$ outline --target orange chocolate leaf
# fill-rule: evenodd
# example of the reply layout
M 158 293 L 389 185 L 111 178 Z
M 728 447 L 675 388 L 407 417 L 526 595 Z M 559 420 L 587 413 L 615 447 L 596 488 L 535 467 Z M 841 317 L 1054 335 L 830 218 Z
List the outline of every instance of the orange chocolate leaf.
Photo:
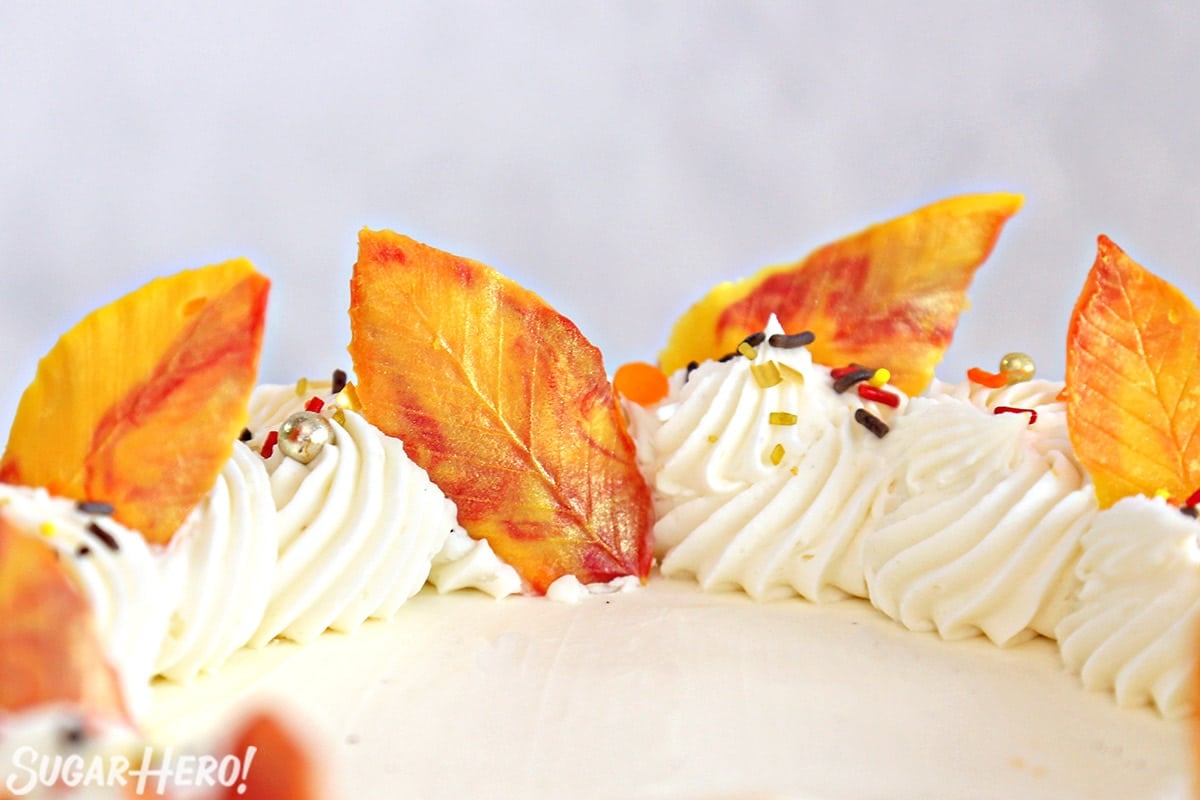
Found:
M 223 789 L 214 800 L 316 800 L 323 797 L 316 762 L 292 729 L 274 716 L 266 713 L 258 713 L 243 723 L 236 736 L 230 753 L 242 759 L 245 780 Z M 247 766 L 246 758 L 249 747 L 255 748 Z
M 269 283 L 246 260 L 236 260 L 152 281 L 140 289 L 88 315 L 60 339 L 40 363 L 35 379 L 22 397 L 0 468 L 0 482 L 46 487 L 51 493 L 79 500 L 102 500 L 114 505 L 116 518 L 154 543 L 166 543 L 200 499 L 211 489 L 247 419 L 247 402 L 255 380 Z
M 812 331 L 816 338 L 809 348 L 817 362 L 830 366 L 854 362 L 891 369 L 893 385 L 912 395 L 924 391 L 951 340 L 960 312 L 968 306 L 966 293 L 975 272 L 992 250 L 1005 223 L 1023 205 L 1020 195 L 1000 193 L 951 197 L 820 248 L 798 263 L 765 268 L 750 278 L 720 284 L 678 320 L 659 362 L 669 375 L 692 360 L 716 359 L 734 350 L 746 335 L 761 330 L 774 312 L 786 332 Z
M 1106 508 L 1124 496 L 1139 494 L 1153 496 L 1159 489 L 1182 501 L 1200 485 L 1200 311 L 1177 289 L 1140 266 L 1108 238 L 1100 236 L 1097 256 L 1073 311 L 1068 333 L 1066 380 L 1068 425 L 1071 441 L 1079 459 L 1092 476 L 1099 504 Z
M 647 576 L 652 556 L 650 541 L 653 518 L 649 490 L 635 463 L 633 443 L 624 427 L 599 352 L 576 327 L 537 296 L 483 264 L 446 253 L 393 233 L 362 231 L 351 289 L 352 356 L 364 415 L 386 433 L 402 439 L 408 453 L 457 504 L 460 522 L 476 538 L 484 538 L 539 593 L 564 574 L 572 574 L 584 582 L 606 581 L 624 575 Z
M 48 703 L 64 702 L 76 705 L 89 713 L 114 718 L 127 718 L 117 675 L 109 664 L 95 628 L 92 610 L 59 561 L 56 549 L 33 534 L 25 533 L 0 514 L 0 711 L 15 712 Z

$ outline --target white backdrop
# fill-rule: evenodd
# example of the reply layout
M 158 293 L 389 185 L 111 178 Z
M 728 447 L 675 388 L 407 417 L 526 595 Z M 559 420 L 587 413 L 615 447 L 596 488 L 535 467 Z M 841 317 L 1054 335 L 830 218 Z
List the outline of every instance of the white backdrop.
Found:
M 274 282 L 262 378 L 281 382 L 346 366 L 348 283 L 360 226 L 388 227 L 489 263 L 540 292 L 603 348 L 610 370 L 625 360 L 655 357 L 674 319 L 713 284 L 804 254 L 825 242 L 951 193 L 1002 189 L 1025 193 L 1027 201 L 978 277 L 942 376 L 957 381 L 972 363 L 992 368 L 1006 350 L 1029 350 L 1048 376 L 1061 376 L 1067 316 L 1094 255 L 1096 234 L 1107 233 L 1139 260 L 1200 300 L 1200 8 L 1190 3 L 987 3 L 551 2 L 361 3 L 334 16 L 329 3 L 189 4 L 10 2 L 0 6 L 0 352 L 12 386 L 0 396 L 0 437 L 41 354 L 82 314 L 157 275 L 237 255 L 248 255 Z

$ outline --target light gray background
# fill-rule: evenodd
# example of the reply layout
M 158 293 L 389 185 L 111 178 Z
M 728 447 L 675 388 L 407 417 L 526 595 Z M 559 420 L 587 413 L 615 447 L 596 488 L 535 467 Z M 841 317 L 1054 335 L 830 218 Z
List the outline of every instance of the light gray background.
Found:
M 1143 263 L 1200 299 L 1200 6 L 1190 3 L 1007 2 L 989 3 L 548 2 L 362 3 L 332 15 L 332 3 L 178 4 L 8 2 L 0 6 L 0 346 L 11 389 L 0 395 L 0 419 L 8 420 L 41 355 L 79 316 L 154 276 L 236 255 L 248 255 L 274 282 L 262 378 L 282 382 L 348 365 L 348 282 L 360 226 L 386 226 L 491 264 L 541 293 L 602 347 L 608 366 L 656 355 L 674 319 L 719 280 L 736 278 L 950 193 L 1003 189 L 1028 197 L 983 270 L 941 375 L 957 381 L 972 363 L 991 367 L 1009 349 L 1031 351 L 1047 375 L 1061 376 L 1067 316 L 1094 255 L 1096 234 L 1107 233 Z

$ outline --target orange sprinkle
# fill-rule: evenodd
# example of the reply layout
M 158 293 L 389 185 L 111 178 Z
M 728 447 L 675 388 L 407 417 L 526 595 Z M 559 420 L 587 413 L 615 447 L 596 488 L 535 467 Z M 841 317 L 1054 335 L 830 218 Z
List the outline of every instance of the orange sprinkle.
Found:
M 658 367 L 644 362 L 630 362 L 623 365 L 617 369 L 613 379 L 614 388 L 618 394 L 631 401 L 643 406 L 653 405 L 667 396 L 669 389 L 667 377 Z
M 1001 373 L 992 373 L 977 367 L 972 367 L 967 372 L 968 379 L 973 382 L 988 388 L 1000 388 L 1008 385 L 1008 377 Z
M 1069 390 L 1065 385 L 1059 392 L 1056 396 L 1056 401 L 1061 402 L 1066 402 L 1069 398 Z

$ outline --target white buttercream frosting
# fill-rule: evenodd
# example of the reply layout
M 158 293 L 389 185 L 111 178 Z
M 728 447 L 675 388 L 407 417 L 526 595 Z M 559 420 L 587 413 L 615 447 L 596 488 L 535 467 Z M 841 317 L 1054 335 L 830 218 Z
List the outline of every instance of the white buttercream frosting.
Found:
M 1019 642 L 1039 633 L 1052 637 L 1076 587 L 1073 570 L 1079 554 L 1078 538 L 1096 508 L 1091 483 L 1069 449 L 1063 404 L 1055 399 L 1063 384 L 1033 381 L 992 390 L 970 383 L 952 387 L 935 383 L 928 396 L 913 399 L 906 414 L 896 421 L 883 449 L 893 470 L 881 520 L 864 544 L 864 564 L 871 603 L 912 630 L 936 630 L 943 638 L 956 639 L 983 633 L 999 645 Z M 1037 410 L 1035 424 L 1028 413 L 993 413 L 1004 406 Z
M 181 599 L 173 613 L 157 664 L 157 671 L 168 678 L 186 681 L 201 671 L 218 667 L 234 652 L 247 644 L 259 626 L 270 598 L 277 549 L 276 514 L 262 457 L 239 441 L 212 489 L 173 538 L 165 558 L 179 562 L 179 572 L 183 577 Z
M 278 448 L 264 461 L 277 512 L 278 560 L 267 610 L 251 643 L 260 646 L 278 635 L 304 643 L 326 630 L 352 631 L 368 618 L 388 618 L 427 582 L 434 560 L 440 558 L 438 575 L 446 587 L 474 586 L 498 595 L 519 589 L 519 579 L 486 547 L 462 547 L 456 507 L 406 455 L 400 440 L 385 435 L 357 413 L 346 410 L 342 422 L 329 419 L 335 436 L 308 465 L 287 457 Z M 292 386 L 261 386 L 256 389 L 250 403 L 250 427 L 257 443 L 303 405 Z M 467 559 L 457 571 L 447 562 Z M 449 540 L 453 557 L 443 553 Z
M 861 560 L 862 536 L 876 517 L 874 502 L 885 476 L 880 439 L 854 420 L 855 411 L 863 408 L 886 420 L 898 412 L 875 402 L 862 400 L 854 390 L 836 394 L 828 369 L 814 364 L 807 347 L 783 348 L 770 346 L 769 339 L 758 346 L 752 359 L 740 356 L 721 362 L 705 362 L 688 375 L 682 370 L 671 377 L 669 397 L 652 408 L 626 405 L 641 467 L 653 489 L 657 518 L 655 533 L 663 575 L 694 575 L 705 589 L 740 588 L 757 598 L 797 594 L 819 602 L 866 593 Z M 783 380 L 765 388 L 753 373 L 774 364 Z M 795 416 L 794 424 L 771 424 L 772 411 Z M 784 332 L 773 316 L 764 331 L 769 336 Z M 889 387 L 899 400 L 901 411 L 908 399 Z
M 61 562 L 88 601 L 95 617 L 97 633 L 121 682 L 123 694 L 132 713 L 141 713 L 149 701 L 149 680 L 153 675 L 156 658 L 178 595 L 179 575 L 160 559 L 158 548 L 148 545 L 143 537 L 106 516 L 80 512 L 73 501 L 50 496 L 46 491 L 0 484 L 0 503 L 4 514 L 25 530 L 39 533 L 61 553 Z M 94 524 L 106 531 L 114 547 L 88 529 Z
M 1095 690 L 1111 690 L 1122 707 L 1152 703 L 1167 717 L 1181 717 L 1193 712 L 1192 676 L 1196 658 L 1195 641 L 1200 625 L 1200 523 L 1162 500 L 1133 495 L 1098 513 L 1082 537 L 1083 554 L 1077 572 L 1083 584 L 1076 609 L 1060 623 L 1057 629 L 1062 656 L 1068 669 L 1080 674 L 1084 687 Z

